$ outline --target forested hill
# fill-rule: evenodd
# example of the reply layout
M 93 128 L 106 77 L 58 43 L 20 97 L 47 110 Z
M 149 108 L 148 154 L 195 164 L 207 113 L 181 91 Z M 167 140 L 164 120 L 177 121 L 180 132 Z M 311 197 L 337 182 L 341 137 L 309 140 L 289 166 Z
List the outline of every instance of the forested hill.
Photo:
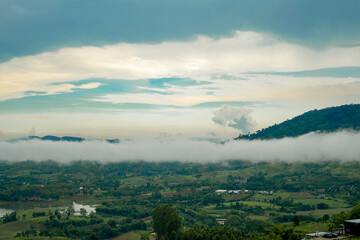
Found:
M 360 130 L 360 104 L 352 104 L 350 105 L 344 105 L 335 107 L 331 107 L 319 110 L 313 110 L 305 113 L 294 118 L 258 131 L 256 133 L 244 135 L 240 135 L 236 140 L 243 139 L 255 140 L 256 139 L 277 139 L 287 137 L 294 137 L 306 134 L 313 131 L 328 132 L 332 132 L 343 129 L 349 129 Z

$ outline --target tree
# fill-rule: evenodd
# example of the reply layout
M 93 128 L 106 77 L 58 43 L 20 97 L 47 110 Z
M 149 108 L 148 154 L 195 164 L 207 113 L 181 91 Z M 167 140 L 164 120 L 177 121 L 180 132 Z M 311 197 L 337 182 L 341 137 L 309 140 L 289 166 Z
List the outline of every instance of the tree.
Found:
M 17 221 L 17 213 L 15 212 L 13 212 L 9 214 L 5 214 L 2 219 L 3 223 L 14 222 L 12 221 Z
M 293 223 L 295 227 L 300 225 L 300 220 L 299 216 L 295 215 L 294 220 L 293 218 Z
M 241 225 L 243 221 L 240 216 L 236 215 L 230 215 L 228 218 L 228 220 L 226 224 L 229 226 L 237 227 Z
M 317 209 L 329 209 L 330 207 L 328 204 L 324 203 L 318 203 L 317 205 Z
M 326 222 L 330 220 L 330 216 L 327 214 L 325 214 L 322 219 L 323 222 Z
M 84 217 L 86 217 L 87 213 L 86 209 L 82 208 L 80 208 L 80 214 Z
M 178 232 L 180 228 L 181 225 L 179 216 L 177 214 L 175 209 L 170 206 L 170 205 L 169 206 L 168 204 L 157 207 L 154 213 L 154 218 L 153 216 L 154 224 L 154 230 L 159 238 L 160 239 L 169 239 L 170 235 L 173 235 L 173 232 Z
M 68 206 L 65 211 L 67 214 L 69 216 L 75 213 L 75 211 L 73 205 L 69 206 Z

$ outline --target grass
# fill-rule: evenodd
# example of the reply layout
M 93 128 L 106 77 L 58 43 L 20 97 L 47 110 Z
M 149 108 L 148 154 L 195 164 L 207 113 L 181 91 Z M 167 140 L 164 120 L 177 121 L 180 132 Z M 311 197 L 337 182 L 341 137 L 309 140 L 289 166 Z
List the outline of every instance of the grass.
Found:
M 281 197 L 282 199 L 286 199 L 290 197 L 291 193 L 287 192 L 283 192 L 279 191 L 281 192 L 276 192 L 271 195 L 261 194 L 255 194 L 252 198 L 256 200 L 271 200 L 275 198 Z
M 342 212 L 346 212 L 351 210 L 351 208 L 336 208 L 334 209 L 326 209 L 322 210 L 316 209 L 318 210 L 304 211 L 299 211 L 295 214 L 298 215 L 312 215 L 316 217 L 322 217 L 327 214 L 330 216 L 341 213 Z
M 222 196 L 225 200 L 230 201 L 234 201 L 243 199 L 249 196 L 249 194 L 227 194 Z
M 280 207 L 269 203 L 260 202 L 252 201 L 237 201 L 240 203 L 248 205 L 253 207 L 258 206 L 262 206 L 260 207 L 267 209 L 265 208 L 270 208 L 277 209 Z
M 239 202 L 241 204 L 243 204 L 254 207 L 259 206 L 266 209 L 267 208 L 279 209 L 279 206 L 274 205 L 269 203 L 260 202 L 250 201 L 236 201 Z M 216 208 L 216 205 L 210 205 L 202 208 L 202 209 L 207 210 L 218 210 L 214 208 Z M 230 206 L 231 204 L 235 205 L 237 203 L 233 202 L 226 202 L 225 201 L 224 206 Z M 221 210 L 220 208 L 219 210 Z M 225 208 L 224 210 L 226 210 Z
M 18 233 L 20 233 L 29 229 L 32 224 L 36 229 L 41 229 L 43 226 L 39 224 L 35 223 L 31 221 L 15 221 L 17 222 L 12 222 L 4 224 L 0 224 L 0 239 L 5 239 L 13 237 Z
M 115 238 L 112 239 L 114 240 L 140 240 L 141 236 L 139 233 L 133 232 L 129 232 L 124 234 L 123 234 Z
M 138 176 L 134 176 L 136 177 L 131 177 L 124 179 L 120 181 L 120 186 L 126 185 L 130 186 L 134 186 L 147 185 L 145 184 L 149 181 L 146 178 Z
M 70 238 L 62 237 L 54 237 L 38 236 L 30 236 L 25 238 L 28 240 L 28 239 L 37 240 L 67 240 Z M 24 238 L 22 237 L 18 238 L 12 238 L 12 240 L 24 240 Z
M 10 209 L 14 210 L 19 211 L 30 209 L 37 209 L 41 208 L 46 209 L 57 207 L 61 207 L 66 206 L 69 202 L 68 200 L 60 199 L 61 200 L 37 201 L 24 201 L 12 202 L 8 202 L 0 201 L 0 208 Z
M 311 199 L 294 199 L 295 204 L 296 203 L 300 202 L 304 204 L 315 205 L 319 203 L 323 203 L 328 204 L 330 208 L 343 208 L 350 207 L 350 205 L 341 201 L 337 201 L 325 199 L 313 198 L 309 198 Z
M 267 216 L 251 215 L 249 215 L 249 217 L 252 221 L 253 220 L 268 221 L 269 219 L 269 217 Z
M 317 231 L 321 232 L 325 232 L 328 231 L 327 225 L 326 223 L 322 223 L 317 222 L 313 223 L 309 223 L 301 224 L 299 226 L 295 227 L 295 231 L 299 232 L 308 233 L 312 233 Z
M 306 199 L 313 198 L 313 195 L 311 193 L 307 192 L 300 192 L 296 193 L 292 193 L 290 196 L 290 198 L 297 199 Z

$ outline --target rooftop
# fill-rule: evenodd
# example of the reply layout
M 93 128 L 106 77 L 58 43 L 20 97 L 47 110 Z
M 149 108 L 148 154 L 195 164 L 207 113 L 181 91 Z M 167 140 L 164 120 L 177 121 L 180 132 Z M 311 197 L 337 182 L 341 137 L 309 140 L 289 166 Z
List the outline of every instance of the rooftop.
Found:
M 359 223 L 360 225 L 360 219 L 353 219 L 351 220 L 347 220 L 344 222 L 349 223 Z

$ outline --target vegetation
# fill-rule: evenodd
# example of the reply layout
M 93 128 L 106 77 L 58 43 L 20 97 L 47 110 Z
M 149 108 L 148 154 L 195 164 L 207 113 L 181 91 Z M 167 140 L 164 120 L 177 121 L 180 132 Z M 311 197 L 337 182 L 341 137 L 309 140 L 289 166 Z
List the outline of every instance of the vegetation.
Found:
M 157 235 L 160 240 L 163 239 L 169 240 L 174 239 L 174 237 L 180 229 L 180 219 L 176 212 L 177 211 L 173 208 L 169 206 L 171 205 L 166 204 L 166 205 L 159 206 L 155 209 L 154 218 L 153 216 L 154 226 L 154 230 L 157 234 Z
M 42 162 L 31 161 L 12 163 L 4 161 L 0 163 L 0 208 L 13 209 L 17 211 L 2 217 L 0 227 L 0 239 L 15 237 L 22 238 L 46 238 L 109 239 L 121 236 L 137 236 L 137 239 L 147 239 L 153 231 L 165 239 L 194 239 L 189 236 L 205 236 L 197 239 L 270 239 L 298 239 L 308 232 L 326 231 L 329 226 L 353 215 L 341 215 L 356 205 L 360 198 L 358 170 L 360 166 L 359 162 L 330 162 L 308 163 L 264 162 L 254 163 L 246 161 L 229 161 L 225 163 L 191 163 L 169 162 L 156 163 L 136 162 L 105 163 L 82 161 L 65 164 L 50 161 Z M 96 205 L 96 213 L 75 212 L 71 206 L 74 201 L 78 203 Z M 216 223 L 216 218 L 225 218 L 227 221 L 223 227 Z M 219 189 L 228 190 L 239 190 L 219 193 L 214 192 Z
M 341 223 L 342 225 L 345 220 L 354 219 L 359 219 L 360 217 L 360 203 L 359 203 L 350 211 L 342 213 L 337 215 L 333 215 L 331 219 L 328 224 L 328 228 L 331 230 L 337 228 L 339 228 Z
M 352 104 L 350 105 L 344 105 L 336 107 L 331 107 L 319 110 L 312 110 L 294 118 L 258 131 L 256 133 L 241 135 L 235 139 L 246 139 L 250 140 L 261 139 L 275 139 L 287 137 L 295 137 L 316 131 L 323 132 L 332 132 L 345 129 L 360 130 L 360 104 Z
M 4 223 L 12 222 L 17 221 L 16 212 L 13 212 L 9 214 L 5 214 L 5 216 L 3 216 L 2 221 Z

